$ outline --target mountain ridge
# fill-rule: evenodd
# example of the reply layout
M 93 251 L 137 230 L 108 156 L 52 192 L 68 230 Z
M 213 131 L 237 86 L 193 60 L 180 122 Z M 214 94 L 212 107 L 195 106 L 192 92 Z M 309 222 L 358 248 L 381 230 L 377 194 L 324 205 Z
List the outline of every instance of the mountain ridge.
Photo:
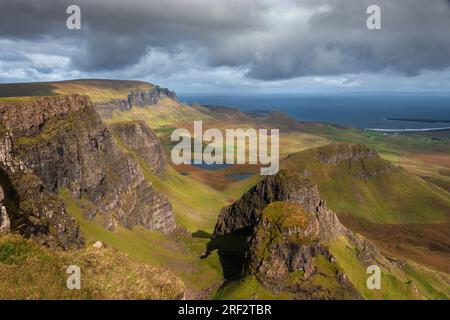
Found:
M 444 191 L 429 184 L 398 166 L 394 165 L 380 157 L 377 152 L 360 144 L 337 143 L 292 154 L 281 161 L 280 167 L 292 170 L 311 179 L 318 187 L 320 192 L 327 201 L 330 207 L 339 214 L 347 214 L 374 222 L 393 223 L 400 223 L 440 221 L 445 221 L 449 218 L 448 211 L 450 202 Z
M 0 167 L 10 165 L 9 169 L 0 172 L 0 233 L 14 231 L 21 225 L 23 235 L 54 249 L 83 249 L 98 240 L 139 260 L 174 272 L 186 285 L 185 297 L 206 298 L 234 297 L 229 292 L 242 290 L 244 299 L 259 297 L 295 299 L 390 299 L 447 298 L 446 277 L 438 272 L 425 271 L 426 259 L 434 255 L 424 253 L 419 267 L 412 263 L 408 254 L 399 256 L 380 243 L 380 234 L 372 234 L 349 219 L 369 219 L 378 230 L 384 228 L 396 234 L 405 224 L 413 230 L 428 220 L 440 226 L 430 237 L 444 230 L 448 195 L 395 164 L 385 161 L 371 148 L 353 144 L 324 145 L 333 140 L 305 132 L 311 129 L 322 131 L 324 127 L 300 123 L 280 113 L 254 115 L 223 107 L 189 106 L 178 102 L 175 95 L 154 85 L 126 81 L 78 80 L 57 83 L 48 97 L 44 87 L 29 85 L 23 94 L 36 90 L 41 96 L 0 98 L 0 113 L 4 119 L 0 137 Z M 245 126 L 262 127 L 279 127 L 283 132 L 281 169 L 278 175 L 261 180 L 255 175 L 237 182 L 219 176 L 251 172 L 249 166 L 227 168 L 221 172 L 209 172 L 203 169 L 178 168 L 167 161 L 171 130 L 178 127 L 190 129 L 193 120 L 204 120 L 205 127 L 232 128 Z M 365 285 L 367 265 L 380 263 L 383 276 L 383 291 L 370 291 Z M 446 237 L 438 237 L 437 242 L 427 238 L 426 248 L 440 255 L 436 270 L 444 272 Z M 407 239 L 407 245 L 421 244 L 418 233 Z M 20 248 L 22 244 L 3 236 L 9 246 Z M 137 99 L 128 104 L 129 95 Z M 17 217 L 31 219 L 18 221 Z M 60 225 L 67 229 L 53 228 Z

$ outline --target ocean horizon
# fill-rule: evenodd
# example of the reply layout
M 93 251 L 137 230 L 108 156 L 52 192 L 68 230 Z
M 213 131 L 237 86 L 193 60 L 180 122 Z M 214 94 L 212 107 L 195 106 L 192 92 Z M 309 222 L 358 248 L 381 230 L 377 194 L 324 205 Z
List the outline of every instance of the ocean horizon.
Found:
M 362 94 L 328 95 L 310 94 L 305 95 L 287 94 L 232 95 L 210 94 L 185 94 L 179 94 L 179 100 L 184 103 L 233 107 L 245 112 L 254 110 L 275 111 L 280 111 L 300 121 L 311 121 L 324 122 L 364 129 L 399 130 L 422 129 L 444 129 L 449 127 L 450 117 L 450 94 L 423 94 L 419 95 L 407 94 Z

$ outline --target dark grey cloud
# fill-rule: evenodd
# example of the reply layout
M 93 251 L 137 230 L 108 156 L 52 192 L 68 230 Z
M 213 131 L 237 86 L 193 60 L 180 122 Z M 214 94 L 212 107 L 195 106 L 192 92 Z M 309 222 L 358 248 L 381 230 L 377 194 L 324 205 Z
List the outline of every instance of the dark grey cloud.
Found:
M 65 0 L 1 0 L 0 5 L 0 37 L 8 39 L 21 39 L 43 41 L 47 37 L 73 40 L 76 49 L 72 56 L 75 66 L 85 70 L 101 70 L 118 69 L 136 63 L 146 53 L 146 49 L 153 47 L 161 47 L 169 51 L 186 42 L 192 42 L 202 46 L 229 33 L 237 33 L 260 28 L 263 21 L 258 14 L 265 9 L 259 2 L 241 2 L 237 0 L 228 0 L 215 3 L 206 0 L 198 1 L 155 0 L 151 1 L 137 0 L 124 1 L 106 0 L 81 0 L 77 1 Z M 66 9 L 71 3 L 81 6 L 83 28 L 79 31 L 66 30 Z
M 190 59 L 182 59 L 185 68 L 200 64 L 213 67 L 245 68 L 248 77 L 263 80 L 287 79 L 308 76 L 322 76 L 363 73 L 395 72 L 412 77 L 424 70 L 442 70 L 450 66 L 450 8 L 448 0 L 284 0 L 277 1 L 205 0 L 180 1 L 176 0 L 39 0 L 0 0 L 0 39 L 7 39 L 18 45 L 22 42 L 20 56 L 40 49 L 48 53 L 46 43 L 52 43 L 54 54 L 70 58 L 73 68 L 85 72 L 114 71 L 137 66 L 153 49 L 171 56 L 187 53 L 191 55 Z M 70 31 L 65 28 L 66 9 L 69 4 L 77 4 L 81 7 L 83 28 L 79 31 Z M 382 30 L 371 31 L 366 28 L 366 7 L 371 4 L 379 4 L 382 10 Z M 0 60 L 7 64 L 12 58 L 11 53 L 15 48 L 6 48 L 0 55 Z M 51 73 L 50 66 L 40 69 Z M 30 45 L 29 49 L 23 46 L 24 41 Z
M 418 0 L 358 1 L 345 0 L 337 1 L 319 1 L 298 1 L 311 8 L 326 6 L 324 10 L 312 15 L 309 21 L 307 31 L 278 44 L 267 57 L 253 64 L 249 75 L 261 79 L 271 80 L 311 75 L 335 75 L 349 73 L 393 71 L 410 76 L 416 75 L 423 70 L 441 70 L 450 66 L 450 38 L 447 33 L 450 28 L 450 11 L 442 0 L 422 1 Z M 371 4 L 378 4 L 381 8 L 382 30 L 367 30 L 366 25 L 366 8 Z M 283 60 L 290 62 L 288 67 L 283 64 Z

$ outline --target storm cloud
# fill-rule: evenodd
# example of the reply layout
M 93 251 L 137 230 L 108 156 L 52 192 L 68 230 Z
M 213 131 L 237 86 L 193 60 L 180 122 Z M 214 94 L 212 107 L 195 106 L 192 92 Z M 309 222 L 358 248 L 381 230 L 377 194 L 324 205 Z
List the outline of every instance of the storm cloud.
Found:
M 141 77 L 149 73 L 191 72 L 195 69 L 240 72 L 250 81 L 274 81 L 307 77 L 345 76 L 360 74 L 397 74 L 411 78 L 427 71 L 432 72 L 450 68 L 450 3 L 446 0 L 311 0 L 252 1 L 232 0 L 130 0 L 126 1 L 108 0 L 1 0 L 0 5 L 0 44 L 4 43 L 0 52 L 0 78 L 2 69 L 13 73 L 12 65 L 24 72 L 42 72 L 69 70 L 75 74 L 103 72 L 115 73 L 126 72 L 128 77 Z M 67 30 L 66 25 L 66 9 L 72 3 L 81 7 L 82 30 Z M 370 30 L 366 28 L 367 7 L 375 3 L 381 7 L 381 30 Z M 53 57 L 47 65 L 35 62 L 44 55 Z

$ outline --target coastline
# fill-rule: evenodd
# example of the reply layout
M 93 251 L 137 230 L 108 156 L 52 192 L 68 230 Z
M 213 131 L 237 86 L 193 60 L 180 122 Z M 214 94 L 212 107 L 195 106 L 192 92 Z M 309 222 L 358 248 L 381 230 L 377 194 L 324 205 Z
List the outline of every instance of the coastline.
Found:
M 391 129 L 371 128 L 365 128 L 362 130 L 379 132 L 390 133 L 409 132 L 422 132 L 439 131 L 443 131 L 450 130 L 450 127 L 439 127 L 435 128 L 417 128 L 397 129 Z

